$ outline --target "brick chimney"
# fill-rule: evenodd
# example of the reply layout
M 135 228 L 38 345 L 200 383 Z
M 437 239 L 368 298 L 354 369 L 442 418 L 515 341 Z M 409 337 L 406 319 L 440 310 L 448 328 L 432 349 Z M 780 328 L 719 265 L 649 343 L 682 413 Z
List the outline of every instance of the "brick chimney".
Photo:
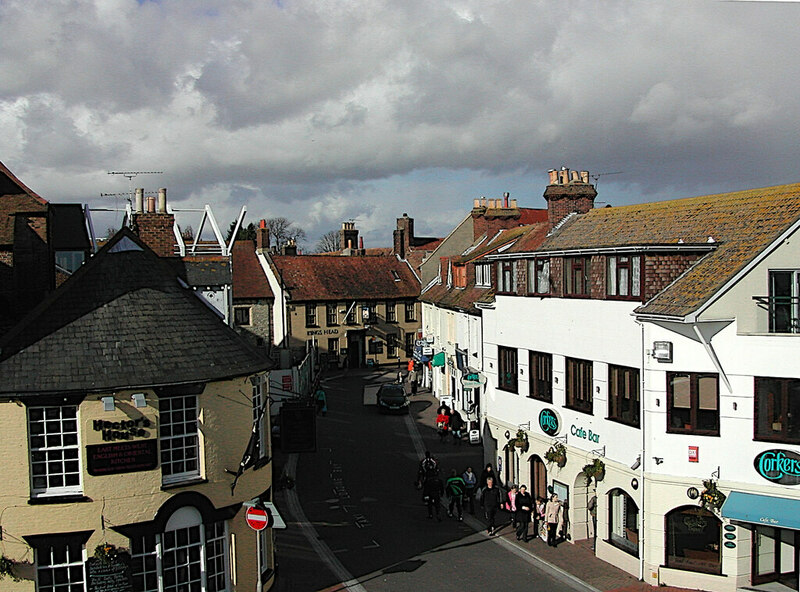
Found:
M 282 254 L 285 255 L 294 256 L 298 255 L 297 245 L 294 239 L 290 239 L 282 248 Z
M 266 220 L 261 218 L 256 233 L 256 253 L 263 253 L 268 251 L 270 247 L 269 229 L 266 226 Z
M 516 199 L 510 199 L 510 194 L 505 192 L 502 199 L 488 199 L 484 197 L 474 200 L 471 214 L 473 221 L 473 240 L 477 240 L 482 235 L 492 236 L 502 229 L 508 229 L 518 226 L 521 215 Z
M 174 215 L 167 212 L 166 197 L 166 187 L 158 190 L 158 199 L 152 196 L 144 197 L 143 189 L 137 189 L 135 193 L 136 197 L 135 206 L 136 211 L 133 215 L 132 226 L 133 231 L 137 233 L 141 240 L 157 254 L 162 257 L 171 257 L 176 256 L 175 250 L 176 240 L 174 234 Z
M 594 200 L 597 195 L 595 188 L 589 182 L 589 171 L 571 171 L 564 166 L 559 170 L 552 169 L 548 171 L 550 184 L 545 188 L 544 197 L 548 205 L 548 223 L 551 228 L 555 226 L 571 213 L 575 212 L 581 214 L 589 212 L 594 206 Z
M 409 217 L 407 213 L 403 213 L 402 217 L 396 219 L 396 229 L 393 233 L 393 254 L 398 255 L 401 259 L 405 259 L 414 241 L 414 219 Z
M 339 246 L 340 250 L 351 249 L 357 249 L 359 238 L 359 232 L 355 226 L 355 222 L 350 221 L 348 222 L 343 222 L 342 227 L 339 232 Z

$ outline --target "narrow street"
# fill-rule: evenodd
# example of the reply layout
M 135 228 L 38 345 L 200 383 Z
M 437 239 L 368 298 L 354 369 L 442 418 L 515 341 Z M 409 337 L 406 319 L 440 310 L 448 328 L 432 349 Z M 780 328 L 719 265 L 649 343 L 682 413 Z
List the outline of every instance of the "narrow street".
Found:
M 277 493 L 276 500 L 289 528 L 277 533 L 278 580 L 275 589 L 281 592 L 321 590 L 363 590 L 372 592 L 405 590 L 436 591 L 495 589 L 504 586 L 553 591 L 590 589 L 568 576 L 550 570 L 516 546 L 499 537 L 488 538 L 479 521 L 466 512 L 463 523 L 447 516 L 445 508 L 441 509 L 442 522 L 428 518 L 420 493 L 413 487 L 418 461 L 426 448 L 438 458 L 445 477 L 453 467 L 460 473 L 470 464 L 478 474 L 482 467 L 481 447 L 440 442 L 433 428 L 421 421 L 422 415 L 432 413 L 435 400 L 425 393 L 413 397 L 409 416 L 384 416 L 372 405 L 363 405 L 362 386 L 392 379 L 393 372 L 353 372 L 323 377 L 329 410 L 326 416 L 318 418 L 318 452 L 276 458 L 276 478 L 283 468 L 297 480 L 294 489 Z

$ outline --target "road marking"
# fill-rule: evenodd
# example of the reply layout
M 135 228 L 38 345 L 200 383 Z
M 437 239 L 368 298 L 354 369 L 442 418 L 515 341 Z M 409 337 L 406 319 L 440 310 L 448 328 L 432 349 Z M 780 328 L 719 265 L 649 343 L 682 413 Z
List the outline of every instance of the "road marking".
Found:
M 368 592 L 347 570 L 327 544 L 321 541 L 316 530 L 309 522 L 303 511 L 295 488 L 286 491 L 286 499 L 289 510 L 299 525 L 302 532 L 314 550 L 331 571 L 341 582 L 344 589 L 354 592 Z M 289 455 L 286 465 L 286 474 L 295 475 L 299 454 L 294 453 Z

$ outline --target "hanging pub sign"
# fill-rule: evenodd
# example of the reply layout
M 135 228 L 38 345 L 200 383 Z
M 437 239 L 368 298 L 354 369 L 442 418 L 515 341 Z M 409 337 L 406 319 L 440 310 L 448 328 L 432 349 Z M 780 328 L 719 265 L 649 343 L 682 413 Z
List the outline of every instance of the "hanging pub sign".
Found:
M 560 432 L 561 422 L 558 414 L 554 409 L 544 408 L 539 415 L 539 425 L 541 430 L 548 436 L 555 436 Z
M 479 388 L 486 383 L 486 377 L 477 371 L 468 371 L 461 376 L 460 381 L 463 388 L 468 389 L 472 389 Z
M 790 450 L 782 449 L 765 450 L 755 457 L 754 462 L 754 467 L 757 473 L 765 479 L 771 482 L 784 485 L 800 485 L 800 454 Z

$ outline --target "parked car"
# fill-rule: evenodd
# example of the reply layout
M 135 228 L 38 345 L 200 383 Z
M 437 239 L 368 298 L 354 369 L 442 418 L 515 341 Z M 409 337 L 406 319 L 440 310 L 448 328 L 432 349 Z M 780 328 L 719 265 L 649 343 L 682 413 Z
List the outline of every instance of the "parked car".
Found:
M 377 401 L 379 412 L 384 413 L 392 413 L 405 414 L 409 412 L 409 399 L 405 392 L 402 384 L 392 383 L 388 383 L 382 385 L 378 391 L 377 396 Z

